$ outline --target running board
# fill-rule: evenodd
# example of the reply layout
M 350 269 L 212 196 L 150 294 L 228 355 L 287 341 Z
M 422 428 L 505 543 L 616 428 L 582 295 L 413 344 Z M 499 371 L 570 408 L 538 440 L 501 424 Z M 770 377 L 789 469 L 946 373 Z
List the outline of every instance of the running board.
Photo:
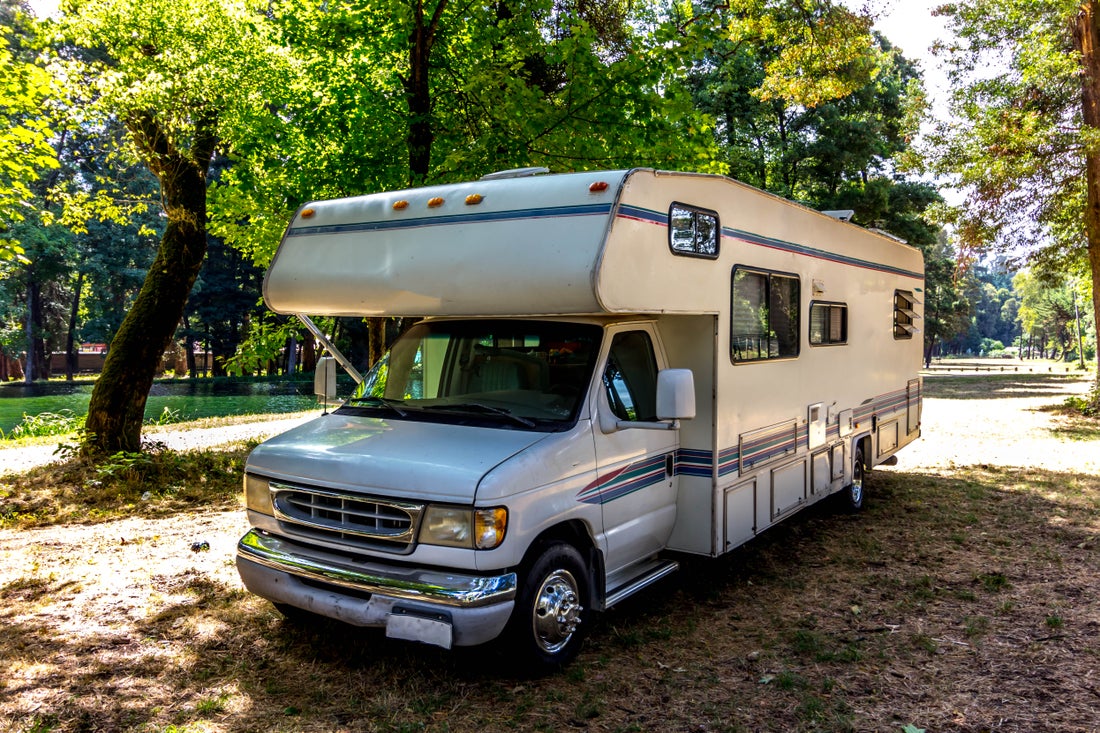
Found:
M 604 604 L 604 609 L 608 608 L 678 570 L 679 562 L 672 560 L 654 560 L 640 574 L 607 594 Z

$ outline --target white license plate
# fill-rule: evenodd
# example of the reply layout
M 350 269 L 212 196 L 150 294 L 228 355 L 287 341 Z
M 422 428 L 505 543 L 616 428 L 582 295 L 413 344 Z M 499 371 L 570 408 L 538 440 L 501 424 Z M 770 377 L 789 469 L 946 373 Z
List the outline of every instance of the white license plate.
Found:
M 453 633 L 452 625 L 448 622 L 405 613 L 387 614 L 386 631 L 386 637 L 419 642 L 442 647 L 448 649 L 452 649 Z

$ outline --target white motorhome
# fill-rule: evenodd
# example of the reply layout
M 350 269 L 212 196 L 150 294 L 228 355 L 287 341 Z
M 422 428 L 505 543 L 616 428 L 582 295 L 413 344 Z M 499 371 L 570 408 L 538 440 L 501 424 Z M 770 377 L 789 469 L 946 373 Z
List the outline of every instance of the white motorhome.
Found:
M 669 574 L 684 554 L 717 557 L 832 493 L 853 509 L 862 506 L 864 471 L 885 462 L 920 434 L 922 255 L 910 246 L 722 177 L 641 169 L 553 175 L 507 172 L 476 181 L 307 204 L 295 214 L 266 276 L 264 298 L 275 313 L 309 315 L 422 317 L 364 377 L 340 408 L 258 446 L 247 461 L 245 484 L 250 530 L 239 543 L 237 564 L 246 587 L 290 615 L 308 612 L 363 626 L 384 627 L 388 636 L 443 646 L 481 644 L 506 634 L 518 655 L 537 664 L 558 666 L 574 656 L 591 616 Z

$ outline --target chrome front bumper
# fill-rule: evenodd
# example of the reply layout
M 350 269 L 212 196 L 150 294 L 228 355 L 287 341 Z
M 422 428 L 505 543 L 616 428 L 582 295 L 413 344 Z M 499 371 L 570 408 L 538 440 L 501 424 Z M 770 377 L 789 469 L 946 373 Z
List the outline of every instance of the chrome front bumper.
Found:
M 386 627 L 388 635 L 447 647 L 479 644 L 490 640 L 501 633 L 510 615 L 516 594 L 517 578 L 515 573 L 481 576 L 387 565 L 375 562 L 355 562 L 339 556 L 286 540 L 252 529 L 238 543 L 237 568 L 248 590 L 277 603 L 283 603 L 359 626 Z

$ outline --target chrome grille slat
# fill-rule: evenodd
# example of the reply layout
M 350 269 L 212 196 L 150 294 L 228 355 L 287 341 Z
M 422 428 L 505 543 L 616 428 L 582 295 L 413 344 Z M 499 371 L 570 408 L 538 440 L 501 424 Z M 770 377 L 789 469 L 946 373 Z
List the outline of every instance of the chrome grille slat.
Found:
M 424 505 L 315 488 L 289 485 L 272 482 L 270 488 L 275 515 L 279 521 L 291 525 L 299 531 L 331 540 L 355 541 L 372 540 L 390 550 L 401 551 L 410 550 Z

